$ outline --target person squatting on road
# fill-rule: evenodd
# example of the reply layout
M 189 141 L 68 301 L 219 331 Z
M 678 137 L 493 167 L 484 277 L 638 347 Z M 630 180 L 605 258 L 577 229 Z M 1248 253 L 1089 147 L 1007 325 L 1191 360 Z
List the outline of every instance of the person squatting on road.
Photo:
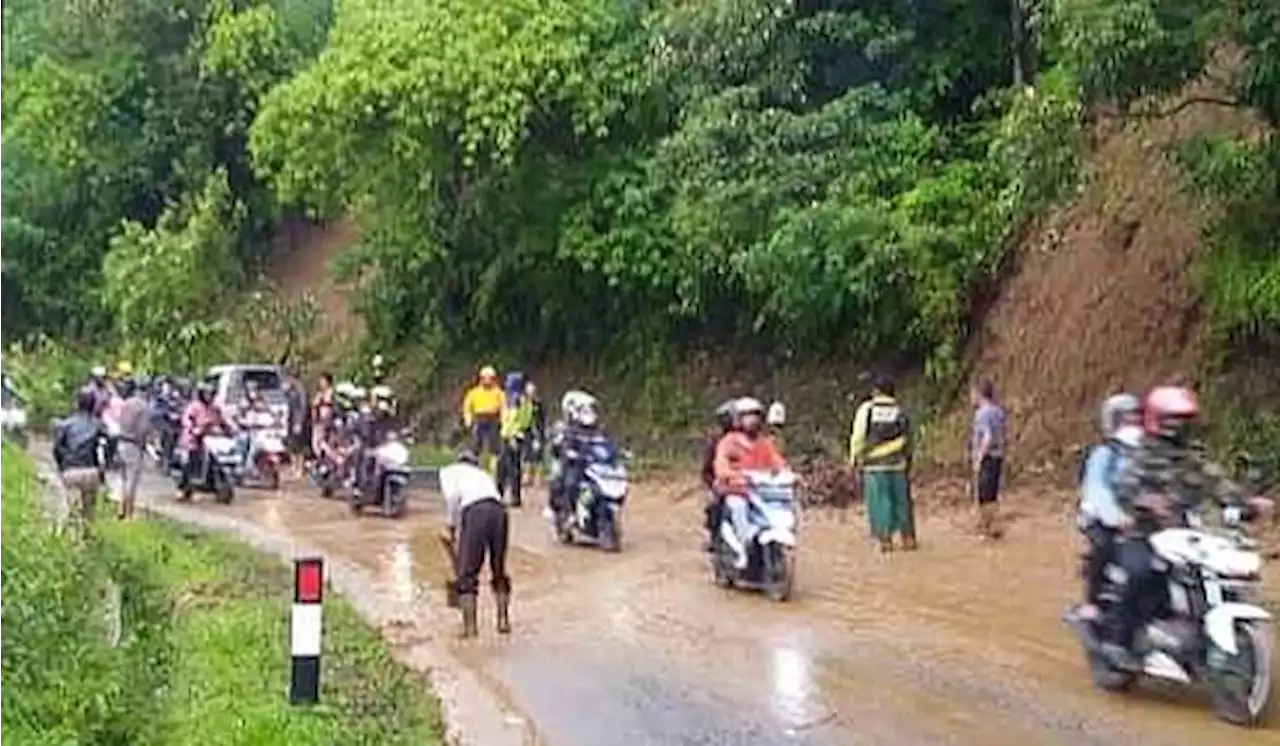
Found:
M 734 400 L 726 400 L 715 410 L 716 428 L 707 439 L 702 454 L 700 478 L 705 489 L 704 512 L 704 526 L 707 532 L 707 538 L 704 549 L 709 552 L 714 551 L 714 539 L 722 519 L 722 497 L 716 487 L 715 461 L 720 441 L 734 429 Z
M 121 484 L 118 517 L 122 519 L 131 518 L 134 513 L 137 491 L 144 460 L 146 442 L 151 430 L 152 423 L 150 407 L 144 396 L 144 392 L 133 379 L 126 378 L 119 383 L 119 390 L 123 400 L 119 413 L 119 433 L 117 441 L 117 458 L 121 468 Z
M 720 440 L 717 446 L 714 466 L 716 490 L 723 495 L 724 509 L 728 511 L 736 538 L 745 550 L 755 538 L 749 515 L 750 507 L 746 497 L 750 485 L 744 471 L 776 471 L 787 467 L 786 462 L 773 444 L 772 440 L 764 431 L 764 407 L 757 399 L 744 397 L 735 401 L 733 412 L 736 428 Z M 736 569 L 744 569 L 748 561 L 748 551 L 737 551 L 735 563 Z
M 508 515 L 492 476 L 479 467 L 475 454 L 464 450 L 458 454 L 454 463 L 441 469 L 439 476 L 444 503 L 445 523 L 441 538 L 456 558 L 455 586 L 463 622 L 462 637 L 477 636 L 477 596 L 479 572 L 487 554 L 496 606 L 496 630 L 504 635 L 511 631 L 509 615 L 511 583 L 505 564 L 509 537 Z
M 850 441 L 850 461 L 860 474 L 871 533 L 882 552 L 893 551 L 893 533 L 901 534 L 902 549 L 909 551 L 917 547 L 913 504 L 910 492 L 909 473 L 912 455 L 912 443 L 909 420 L 894 396 L 894 383 L 886 376 L 878 376 L 873 383 L 872 397 L 860 405 L 855 414 Z
M 970 437 L 966 450 L 971 470 L 970 487 L 973 498 L 976 502 L 978 516 L 975 529 L 981 537 L 995 539 L 1003 535 L 998 523 L 998 504 L 1007 438 L 1005 410 L 996 403 L 994 384 L 988 379 L 981 379 L 970 393 L 971 402 L 974 407 L 974 418 Z
M 497 373 L 493 367 L 485 365 L 479 372 L 478 383 L 467 391 L 464 397 L 462 411 L 463 426 L 470 433 L 472 450 L 478 457 L 482 466 L 492 474 L 496 475 L 495 464 L 500 455 L 502 447 L 501 428 L 502 413 L 506 405 L 504 392 L 498 384 Z
M 531 436 L 533 413 L 532 403 L 524 394 L 524 375 L 518 371 L 507 374 L 501 424 L 502 452 L 497 468 L 497 482 L 502 496 L 510 507 L 521 507 L 523 482 L 522 471 L 525 443 Z
M 1164 528 L 1184 525 L 1187 514 L 1197 512 L 1207 500 L 1224 507 L 1239 507 L 1249 511 L 1267 511 L 1273 506 L 1265 497 L 1246 500 L 1240 487 L 1226 477 L 1221 467 L 1205 457 L 1201 446 L 1192 439 L 1192 429 L 1198 417 L 1198 399 L 1190 388 L 1178 386 L 1158 386 L 1149 392 L 1143 403 L 1143 436 L 1132 457 L 1126 461 L 1116 479 L 1115 491 L 1120 507 L 1132 517 L 1132 525 L 1117 546 L 1117 557 L 1126 577 L 1122 590 L 1113 640 L 1103 644 L 1103 650 L 1115 666 L 1138 671 L 1142 664 L 1132 649 L 1135 636 L 1146 618 L 1145 599 L 1153 597 L 1152 584 L 1158 580 L 1149 539 L 1152 534 Z
M 103 482 L 104 464 L 101 463 L 99 446 L 106 439 L 106 432 L 95 413 L 98 402 L 97 392 L 86 386 L 77 395 L 75 411 L 57 426 L 53 446 L 53 457 L 63 483 L 68 492 L 67 517 L 70 524 L 83 535 L 92 520 L 97 493 Z

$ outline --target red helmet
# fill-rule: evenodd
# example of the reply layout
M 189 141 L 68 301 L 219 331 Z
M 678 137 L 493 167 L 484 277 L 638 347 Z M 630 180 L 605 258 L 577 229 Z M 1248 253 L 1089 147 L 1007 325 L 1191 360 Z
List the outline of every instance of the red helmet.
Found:
M 1190 420 L 1198 416 L 1198 402 L 1195 392 L 1188 388 L 1180 386 L 1157 386 L 1147 394 L 1143 408 L 1143 418 L 1144 428 L 1148 433 L 1159 434 L 1167 429 L 1167 420 L 1172 419 Z

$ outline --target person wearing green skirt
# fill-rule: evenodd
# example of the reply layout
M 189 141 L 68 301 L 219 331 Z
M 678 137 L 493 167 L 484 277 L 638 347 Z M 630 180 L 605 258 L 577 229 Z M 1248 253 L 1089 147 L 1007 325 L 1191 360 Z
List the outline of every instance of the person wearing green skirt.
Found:
M 877 376 L 871 398 L 861 404 L 856 412 L 850 442 L 850 460 L 862 480 L 862 490 L 871 531 L 882 552 L 893 550 L 893 534 L 900 534 L 903 550 L 914 550 L 917 546 L 912 501 L 908 476 L 911 457 L 911 441 L 909 420 L 894 396 L 894 384 L 887 376 Z

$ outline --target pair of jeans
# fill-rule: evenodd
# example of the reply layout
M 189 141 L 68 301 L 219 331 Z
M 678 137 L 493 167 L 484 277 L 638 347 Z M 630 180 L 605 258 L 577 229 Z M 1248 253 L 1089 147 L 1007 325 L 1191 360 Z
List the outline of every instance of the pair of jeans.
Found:
M 1151 592 L 1157 576 L 1153 563 L 1155 553 L 1146 537 L 1129 537 L 1115 545 L 1118 564 L 1124 569 L 1126 578 L 1121 593 L 1120 603 L 1116 613 L 1115 642 L 1126 649 L 1131 648 L 1137 632 L 1145 620 L 1147 611 L 1144 607 L 1144 602 Z
M 1088 542 L 1089 552 L 1084 562 L 1083 573 L 1085 585 L 1085 601 L 1097 605 L 1107 566 L 1112 562 L 1116 552 L 1116 530 L 1094 520 L 1082 530 Z

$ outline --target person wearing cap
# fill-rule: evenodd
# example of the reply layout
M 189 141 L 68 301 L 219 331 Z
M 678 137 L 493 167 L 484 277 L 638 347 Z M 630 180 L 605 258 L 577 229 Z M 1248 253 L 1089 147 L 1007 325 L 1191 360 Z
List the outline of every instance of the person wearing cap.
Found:
M 495 464 L 502 447 L 501 426 L 502 414 L 506 404 L 506 397 L 499 383 L 496 369 L 487 365 L 480 370 L 477 384 L 469 389 L 464 396 L 462 411 L 463 426 L 471 435 L 473 452 L 477 455 L 483 465 L 491 474 L 495 473 Z
M 871 398 L 861 404 L 856 412 L 850 440 L 850 462 L 861 474 L 865 502 L 871 532 L 882 552 L 893 550 L 893 534 L 900 534 L 903 550 L 915 550 L 917 543 L 908 475 L 912 453 L 912 446 L 909 420 L 894 396 L 894 383 L 886 376 L 876 376 Z
M 478 459 L 472 451 L 464 450 L 457 455 L 454 463 L 441 469 L 439 475 L 441 492 L 444 499 L 444 527 L 440 537 L 454 557 L 456 570 L 454 585 L 462 618 L 462 637 L 473 637 L 478 634 L 477 613 L 477 597 L 479 573 L 487 555 L 496 607 L 496 629 L 502 635 L 511 631 L 509 615 L 511 583 L 506 566 L 506 556 L 509 538 L 508 516 L 494 478 L 478 465 Z
M 92 392 L 94 399 L 94 405 L 93 414 L 99 418 L 110 402 L 111 396 L 111 390 L 108 384 L 106 367 L 99 365 L 93 367 L 90 372 L 89 378 L 85 385 L 85 389 Z

